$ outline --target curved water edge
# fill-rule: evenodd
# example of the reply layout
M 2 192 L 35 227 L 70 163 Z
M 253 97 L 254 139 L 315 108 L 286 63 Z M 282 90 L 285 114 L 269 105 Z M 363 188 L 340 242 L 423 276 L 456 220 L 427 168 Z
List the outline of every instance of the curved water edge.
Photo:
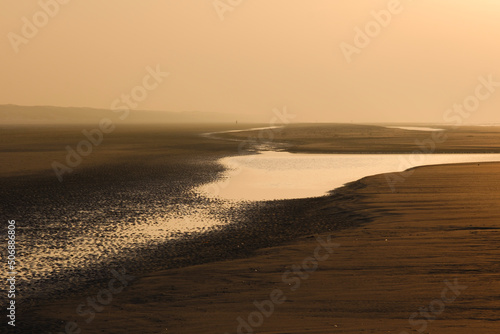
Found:
M 324 196 L 333 190 L 351 182 L 373 175 L 385 173 L 402 172 L 408 169 L 421 166 L 479 162 L 489 162 L 500 161 L 500 154 L 492 153 L 485 154 L 469 153 L 425 154 L 366 153 L 342 154 L 335 153 L 329 154 L 293 153 L 274 150 L 270 145 L 264 150 L 257 149 L 257 154 L 228 157 L 218 160 L 226 169 L 224 176 L 214 182 L 199 187 L 195 190 L 203 196 L 231 201 L 261 201 L 295 199 Z M 387 127 L 407 130 L 422 131 L 444 131 L 443 129 L 424 127 Z M 221 133 L 239 132 L 257 130 L 269 130 L 277 127 L 265 127 L 250 129 L 225 131 Z
M 43 290 L 49 291 L 48 283 L 55 285 L 62 284 L 77 285 L 85 270 L 97 267 L 105 269 L 110 263 L 135 260 L 135 249 L 146 255 L 160 245 L 169 244 L 186 237 L 225 228 L 230 224 L 239 220 L 238 213 L 244 201 L 259 202 L 269 200 L 319 197 L 347 183 L 371 175 L 388 172 L 402 171 L 412 167 L 435 164 L 471 162 L 500 161 L 500 154 L 435 154 L 431 155 L 399 154 L 304 154 L 258 149 L 260 153 L 239 155 L 223 158 L 217 161 L 226 169 L 217 180 L 210 183 L 193 183 L 190 176 L 184 180 L 173 183 L 164 178 L 162 183 L 151 180 L 122 188 L 100 189 L 91 195 L 83 188 L 76 193 L 82 198 L 69 205 L 65 200 L 46 199 L 46 193 L 40 192 L 44 209 L 26 209 L 23 219 L 36 223 L 25 227 L 19 235 L 20 256 L 24 259 L 19 265 L 19 285 L 22 297 L 29 297 Z M 193 166 L 199 166 L 197 172 L 207 174 L 203 182 L 210 182 L 208 175 L 215 175 L 221 170 L 213 159 Z M 266 130 L 280 127 L 269 127 L 226 131 L 237 132 Z M 213 139 L 218 133 L 203 134 Z M 182 170 L 181 172 L 190 175 L 196 171 Z
M 429 127 L 424 127 L 418 126 L 414 127 L 396 126 L 386 126 L 386 128 L 393 129 L 398 129 L 410 131 L 419 131 L 430 132 L 441 131 L 445 131 L 445 129 Z
M 222 158 L 219 162 L 227 168 L 223 178 L 210 184 L 199 187 L 197 191 L 205 196 L 232 201 L 259 201 L 293 199 L 324 196 L 333 190 L 351 182 L 356 181 L 367 176 L 385 173 L 401 172 L 414 167 L 432 165 L 480 162 L 491 162 L 500 161 L 500 154 L 310 154 L 267 151 L 253 155 Z
M 285 126 L 268 126 L 266 127 L 261 127 L 244 129 L 232 130 L 221 131 L 213 132 L 201 133 L 200 136 L 207 138 L 222 140 L 233 141 L 243 141 L 239 139 L 238 139 L 219 137 L 217 136 L 218 134 L 233 133 L 252 131 L 259 131 L 270 130 L 282 128 Z

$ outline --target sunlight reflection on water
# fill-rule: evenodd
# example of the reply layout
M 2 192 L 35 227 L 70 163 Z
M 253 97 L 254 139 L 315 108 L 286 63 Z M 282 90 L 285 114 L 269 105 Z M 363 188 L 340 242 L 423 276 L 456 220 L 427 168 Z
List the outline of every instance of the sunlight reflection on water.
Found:
M 383 173 L 403 171 L 415 166 L 472 162 L 500 161 L 500 154 L 295 154 L 284 152 L 265 152 L 255 155 L 230 157 L 219 160 L 227 169 L 223 178 L 217 182 L 200 187 L 198 191 L 202 194 L 229 200 L 245 200 L 256 201 L 316 197 L 326 195 L 329 191 L 367 176 Z

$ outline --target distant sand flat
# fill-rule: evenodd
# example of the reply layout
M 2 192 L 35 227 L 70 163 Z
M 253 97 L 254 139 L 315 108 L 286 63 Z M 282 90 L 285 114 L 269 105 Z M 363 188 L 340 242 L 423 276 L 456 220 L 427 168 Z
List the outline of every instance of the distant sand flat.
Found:
M 273 131 L 272 143 L 287 145 L 283 148 L 288 152 L 315 153 L 398 153 L 428 152 L 431 146 L 433 153 L 500 153 L 500 127 L 465 126 L 461 127 L 441 125 L 427 129 L 417 126 L 408 128 L 418 128 L 418 131 L 412 131 L 390 128 L 384 126 L 347 124 L 290 124 L 280 130 Z M 225 138 L 245 140 L 250 136 L 259 139 L 259 131 L 251 132 L 239 132 L 220 134 Z M 419 131 L 423 129 L 427 131 Z

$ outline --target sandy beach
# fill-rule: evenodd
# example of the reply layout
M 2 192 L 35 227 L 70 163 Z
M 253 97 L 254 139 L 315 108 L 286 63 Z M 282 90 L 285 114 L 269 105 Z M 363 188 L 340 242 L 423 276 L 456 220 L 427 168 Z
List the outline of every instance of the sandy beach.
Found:
M 433 125 L 434 128 L 446 130 L 445 132 L 433 131 L 409 131 L 379 124 L 375 125 L 347 124 L 290 124 L 281 131 L 273 131 L 272 141 L 276 143 L 283 143 L 287 151 L 309 153 L 411 153 L 415 152 L 428 153 L 487 153 L 500 152 L 500 146 L 498 142 L 500 131 L 498 127 L 490 126 L 463 126 Z M 225 138 L 245 140 L 252 133 L 245 131 L 223 134 Z
M 275 305 L 274 312 L 253 330 L 258 333 L 400 333 L 420 331 L 426 333 L 497 333 L 497 319 L 498 299 L 495 292 L 498 288 L 498 220 L 500 213 L 496 204 L 500 199 L 496 185 L 500 180 L 498 162 L 478 165 L 439 166 L 418 168 L 412 176 L 393 193 L 389 189 L 383 176 L 368 177 L 341 190 L 336 199 L 325 197 L 315 208 L 335 222 L 345 210 L 354 210 L 365 218 L 357 220 L 357 224 L 327 233 L 307 236 L 281 246 L 262 249 L 245 258 L 148 273 L 137 279 L 88 325 L 81 324 L 85 333 L 237 333 L 238 317 L 246 320 L 258 308 L 252 303 L 267 301 L 274 290 L 282 291 L 284 302 Z M 336 243 L 330 257 L 319 262 L 316 270 L 286 277 L 301 280 L 288 285 L 282 276 L 295 265 L 300 267 L 306 258 L 313 257 L 318 244 L 317 237 Z M 74 319 L 75 298 L 47 304 L 35 314 L 46 319 L 52 318 L 64 322 Z
M 0 206 L 2 245 L 0 279 L 1 334 L 325 334 L 329 333 L 404 334 L 500 334 L 500 81 L 500 1 L 400 0 L 375 1 L 289 0 L 257 1 L 229 0 L 185 1 L 91 1 L 39 0 L 35 1 L 6 1 L 0 12 L 3 33 L 0 100 Z
M 109 333 L 239 333 L 384 333 L 471 333 L 496 333 L 497 286 L 498 228 L 498 190 L 500 162 L 421 167 L 399 174 L 369 176 L 339 189 L 325 197 L 256 203 L 241 207 L 231 213 L 237 224 L 142 251 L 146 256 L 117 261 L 77 287 L 26 301 L 20 322 L 34 329 L 56 332 Z M 154 150 L 147 138 L 122 134 L 128 138 L 140 138 L 149 159 L 134 166 L 130 157 L 122 152 L 119 156 L 130 163 L 120 165 L 121 171 L 142 182 L 164 176 L 161 165 L 176 176 L 175 167 L 192 174 L 196 165 L 180 159 L 202 143 L 208 160 L 230 154 L 237 144 L 193 136 L 200 129 L 192 129 L 176 141 L 166 139 L 176 156 L 176 167 L 156 153 L 163 149 Z M 82 168 L 64 188 L 69 195 L 80 182 L 95 174 L 104 180 L 118 169 L 94 159 L 94 165 Z M 109 288 L 109 280 L 134 276 L 108 301 L 101 292 Z M 199 182 L 207 182 L 217 169 L 210 169 L 207 175 L 199 174 Z M 96 300 L 106 301 L 105 307 L 92 308 L 89 303 Z M 16 176 L 4 177 L 3 182 L 15 182 Z M 146 174 L 134 172 L 138 167 L 150 172 Z M 111 144 L 105 149 L 117 152 Z M 40 184 L 31 180 L 26 186 Z M 212 144 L 212 154 L 205 151 Z
M 326 197 L 251 203 L 225 213 L 236 222 L 219 229 L 153 247 L 140 248 L 106 266 L 83 273 L 81 283 L 60 286 L 65 288 L 42 291 L 23 302 L 19 320 L 26 332 L 35 331 L 98 333 L 236 333 L 382 333 L 428 332 L 449 333 L 496 333 L 497 284 L 498 199 L 500 162 L 420 167 L 409 173 L 370 176 L 336 190 Z M 58 189 L 61 198 L 77 195 L 75 203 L 93 204 L 82 196 L 90 190 L 111 186 L 127 175 L 127 182 L 111 191 L 131 191 L 140 182 L 150 185 L 168 180 L 179 191 L 194 184 L 191 175 L 195 174 L 199 183 L 207 182 L 221 171 L 220 167 L 206 163 L 235 152 L 238 142 L 214 140 L 197 135 L 204 127 L 154 133 L 148 138 L 141 129 L 128 129 L 118 134 L 121 142 L 136 141 L 144 158 L 138 161 L 134 151 L 119 150 L 113 142 L 69 178 L 71 182 L 59 184 L 53 175 L 42 170 L 48 165 L 33 162 L 38 171 L 27 176 L 5 176 L 1 181 L 8 186 L 24 184 L 11 199 L 4 190 L 6 203 L 13 203 L 28 192 L 33 192 L 33 203 L 39 203 L 47 189 Z M 201 147 L 206 154 L 195 161 L 185 158 Z M 149 190 L 151 198 L 168 194 L 153 187 Z M 107 153 L 114 151 L 121 164 L 110 163 Z M 159 147 L 151 138 L 164 136 L 165 140 Z M 85 192 L 78 196 L 81 182 L 87 182 Z M 389 184 L 386 176 L 399 182 Z M 359 138 L 350 142 L 356 146 Z

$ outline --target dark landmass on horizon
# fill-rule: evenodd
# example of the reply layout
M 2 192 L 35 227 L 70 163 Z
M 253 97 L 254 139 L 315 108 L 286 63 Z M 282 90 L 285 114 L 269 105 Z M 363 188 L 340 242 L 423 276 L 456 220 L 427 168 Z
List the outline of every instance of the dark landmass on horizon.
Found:
M 138 110 L 131 109 L 128 115 L 120 109 L 115 111 L 107 109 L 80 107 L 31 106 L 9 105 L 0 105 L 0 125 L 62 125 L 91 124 L 96 123 L 103 118 L 108 118 L 124 124 L 144 124 L 179 123 L 235 123 L 236 121 L 245 123 L 257 123 L 259 119 L 251 115 L 237 115 L 215 112 L 185 111 L 180 112 L 164 111 Z

